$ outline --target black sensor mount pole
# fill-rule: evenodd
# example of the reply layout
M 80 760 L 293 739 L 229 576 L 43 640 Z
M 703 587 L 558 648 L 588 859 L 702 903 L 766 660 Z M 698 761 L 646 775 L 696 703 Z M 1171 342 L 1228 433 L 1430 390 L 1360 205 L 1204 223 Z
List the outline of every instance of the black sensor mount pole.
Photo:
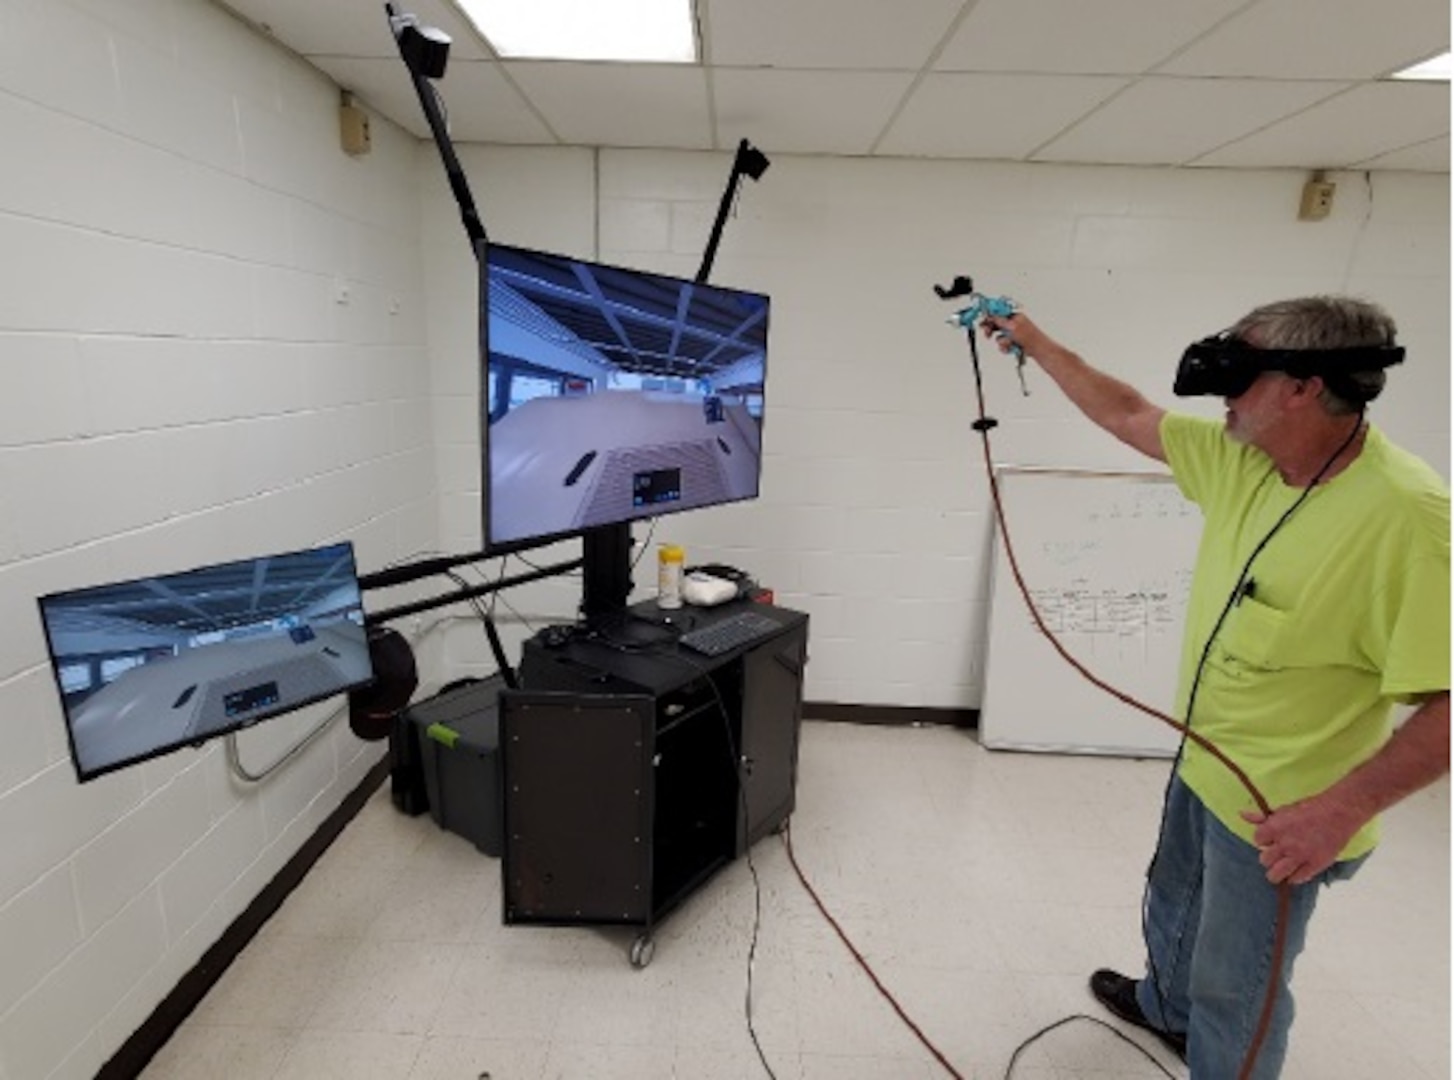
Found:
M 710 274 L 727 216 L 742 175 L 747 175 L 756 182 L 770 165 L 769 159 L 745 139 L 740 139 L 727 186 L 723 193 L 702 262 L 695 279 L 697 284 L 706 282 Z
M 477 212 L 470 189 L 453 147 L 441 109 L 437 92 L 429 80 L 443 77 L 451 39 L 441 31 L 420 24 L 414 15 L 399 13 L 392 3 L 384 3 L 391 31 L 410 76 L 434 139 L 442 158 L 449 183 L 459 208 L 464 228 L 477 255 L 480 243 L 486 240 L 485 230 Z

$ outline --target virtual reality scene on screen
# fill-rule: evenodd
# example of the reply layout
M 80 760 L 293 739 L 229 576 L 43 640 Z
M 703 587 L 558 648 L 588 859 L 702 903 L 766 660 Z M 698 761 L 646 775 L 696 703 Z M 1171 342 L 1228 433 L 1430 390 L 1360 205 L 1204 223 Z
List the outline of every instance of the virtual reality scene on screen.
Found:
M 521 543 L 643 517 L 752 498 L 758 493 L 769 302 L 763 295 L 499 245 L 489 245 L 487 261 L 487 355 L 485 399 L 487 431 L 488 541 L 491 546 Z
M 181 573 L 83 589 L 41 598 L 40 605 L 77 771 L 81 779 L 182 746 L 208 739 L 371 681 L 372 671 L 352 547 L 344 544 L 303 552 L 241 561 Z

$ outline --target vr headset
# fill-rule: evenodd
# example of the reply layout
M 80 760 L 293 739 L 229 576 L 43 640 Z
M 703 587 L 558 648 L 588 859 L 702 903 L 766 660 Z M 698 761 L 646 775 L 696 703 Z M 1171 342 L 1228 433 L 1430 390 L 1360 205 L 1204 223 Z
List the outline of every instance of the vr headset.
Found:
M 1355 373 L 1381 370 L 1403 361 L 1406 350 L 1400 346 L 1365 346 L 1330 349 L 1264 349 L 1253 346 L 1224 331 L 1194 343 L 1185 350 L 1177 370 L 1173 390 L 1178 397 L 1206 395 L 1228 398 L 1239 397 L 1247 391 L 1260 374 L 1267 371 L 1281 371 L 1295 378 L 1321 377 L 1334 393 L 1353 404 L 1362 404 L 1371 399 L 1370 394 L 1349 377 Z

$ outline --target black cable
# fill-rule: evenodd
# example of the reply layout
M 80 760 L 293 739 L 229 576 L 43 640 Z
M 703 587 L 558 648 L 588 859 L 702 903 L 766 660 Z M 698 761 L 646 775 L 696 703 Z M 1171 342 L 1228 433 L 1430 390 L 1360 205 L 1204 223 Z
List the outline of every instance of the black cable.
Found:
M 659 518 L 653 517 L 649 519 L 648 533 L 646 537 L 639 546 L 639 549 L 631 563 L 631 569 L 634 570 L 640 562 L 650 545 L 658 524 Z
M 514 552 L 510 554 L 530 569 L 538 571 L 544 569 L 518 552 Z M 583 577 L 583 569 L 576 568 L 560 575 L 570 577 Z
M 422 559 L 438 559 L 442 561 L 448 560 L 449 556 L 436 549 L 426 549 L 417 551 L 385 564 L 381 569 L 381 574 L 402 566 L 409 566 Z M 445 567 L 434 572 L 451 577 L 462 586 L 466 584 Z M 429 625 L 431 629 L 444 619 L 440 618 Z
M 1116 1027 L 1098 1018 L 1083 1014 L 1073 1014 L 1050 1024 L 1040 1030 L 1020 1045 L 1013 1053 L 1005 1073 L 1005 1080 L 1009 1080 L 1019 1056 L 1033 1042 L 1059 1028 L 1077 1020 L 1090 1022 L 1106 1029 L 1139 1052 L 1164 1075 L 1175 1080 L 1176 1076 L 1163 1065 L 1148 1051 L 1138 1043 Z
M 494 609 L 497 601 L 504 606 L 530 634 L 536 633 L 536 626 L 505 598 L 502 589 L 497 588 L 505 577 L 509 558 L 514 557 L 531 569 L 539 571 L 540 567 L 515 553 L 507 553 L 501 557 L 499 572 L 494 582 L 490 583 L 483 571 L 476 565 L 472 566 L 483 582 L 494 585 L 495 589 L 489 593 L 489 613 L 493 617 L 495 613 Z M 560 576 L 579 576 L 581 572 L 577 571 Z
M 508 601 L 504 599 L 503 595 L 499 593 L 494 593 L 491 597 L 498 597 L 499 601 L 522 626 L 524 626 L 528 634 L 533 634 L 537 632 L 537 627 L 513 605 Z
M 513 687 L 513 673 L 509 672 L 503 661 L 503 654 L 500 650 L 497 636 L 493 634 L 492 618 L 481 603 L 477 596 L 468 596 L 467 601 L 474 610 L 486 634 L 487 643 L 496 662 L 497 668 L 496 674 L 500 674 L 508 686 Z M 447 570 L 443 572 L 464 590 L 469 588 L 468 582 L 452 570 Z
M 474 586 L 466 590 L 436 596 L 423 600 L 401 604 L 384 610 L 369 612 L 365 617 L 365 625 L 377 625 L 423 611 L 445 606 L 473 596 L 497 592 L 504 588 L 508 588 L 568 572 L 580 566 L 580 560 L 543 568 L 509 578 L 501 577 L 496 583 Z M 379 578 L 391 573 L 406 572 L 411 580 L 441 572 L 448 566 L 471 560 L 446 560 L 445 566 L 430 566 L 426 572 L 414 567 L 394 572 L 385 571 L 373 577 Z M 373 587 L 383 587 L 385 583 L 375 580 Z M 399 583 L 391 580 L 389 584 Z
M 635 545 L 638 549 L 631 562 L 631 569 L 635 570 L 649 546 L 656 530 L 659 519 L 655 517 L 649 519 L 649 527 L 647 536 L 639 545 Z M 512 553 L 517 559 L 531 569 L 538 571 L 543 569 L 519 553 Z M 560 576 L 583 577 L 583 570 L 575 570 Z
M 589 639 L 602 646 L 625 654 L 647 654 L 657 652 L 676 643 L 680 635 L 680 630 L 674 627 L 666 626 L 628 612 L 625 619 L 633 619 L 662 631 L 660 635 L 648 641 L 636 641 L 624 640 L 613 637 L 604 630 L 587 630 Z M 661 656 L 669 656 L 673 654 L 663 652 Z
M 966 1080 L 915 1023 L 883 983 L 828 910 L 797 862 L 791 843 L 790 822 L 785 819 L 781 833 L 789 860 L 799 881 L 826 920 L 875 987 L 933 1057 L 957 1080 Z M 712 689 L 727 726 L 728 739 L 738 777 L 745 841 L 750 841 L 748 805 L 742 771 L 742 758 L 733 746 L 730 723 L 725 704 L 708 669 L 679 652 L 664 653 L 664 656 L 674 657 L 704 675 Z M 751 856 L 751 843 L 746 842 L 746 852 L 749 869 L 753 877 L 757 905 L 749 955 L 746 1004 L 749 1032 L 760 1059 L 769 1076 L 773 1076 L 753 1026 L 751 1010 L 753 961 L 757 944 L 761 909 L 760 884 Z
M 761 884 L 752 856 L 750 830 L 750 816 L 747 798 L 743 759 L 733 737 L 730 713 L 709 668 L 676 651 L 662 651 L 659 655 L 682 662 L 702 676 L 711 690 L 723 721 L 732 768 L 737 780 L 745 856 L 754 887 L 754 918 L 747 961 L 744 1007 L 746 1021 L 750 1037 L 763 1069 L 772 1080 L 777 1080 L 756 1032 L 752 1011 L 753 987 L 753 974 L 761 921 Z

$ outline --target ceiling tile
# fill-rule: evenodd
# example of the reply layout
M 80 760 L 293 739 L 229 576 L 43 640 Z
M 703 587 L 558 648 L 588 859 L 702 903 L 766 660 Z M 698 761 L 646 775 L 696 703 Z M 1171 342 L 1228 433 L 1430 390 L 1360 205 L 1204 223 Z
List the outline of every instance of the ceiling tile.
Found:
M 1143 79 L 1034 155 L 1041 161 L 1179 165 L 1343 90 L 1347 83 L 1295 82 L 1150 77 Z
M 1019 160 L 1127 85 L 1127 79 L 1104 76 L 1047 76 L 999 74 L 937 73 L 925 77 L 878 146 L 878 153 L 907 156 L 968 157 Z
M 1450 47 L 1450 14 L 1447 0 L 1262 0 L 1211 33 L 1158 71 L 1168 74 L 1348 79 L 1377 77 Z
M 980 0 L 961 24 L 935 63 L 936 71 L 1007 71 L 1078 74 L 1137 74 L 1146 71 L 1246 2 L 1242 0 L 1086 0 Z
M 703 19 L 707 62 L 718 66 L 890 70 L 919 71 L 962 7 L 962 0 L 793 0 L 698 0 Z
M 719 147 L 732 147 L 743 137 L 769 152 L 780 147 L 798 152 L 852 155 L 867 155 L 915 78 L 909 73 L 875 72 L 812 72 L 768 70 L 718 69 L 712 75 Z
M 498 63 L 483 61 L 451 62 L 444 78 L 434 84 L 439 93 L 451 138 L 455 141 L 498 142 L 512 144 L 555 144 L 557 140 L 503 75 Z M 353 92 L 363 103 L 420 138 L 432 138 L 422 105 L 401 61 L 318 57 L 312 61 L 342 87 Z
M 649 147 L 684 149 L 710 149 L 712 144 L 705 71 L 697 65 L 523 62 L 505 62 L 503 68 L 538 109 L 551 129 L 567 144 L 588 146 Z
M 303 56 L 394 57 L 398 55 L 383 3 L 375 0 L 327 0 L 308 2 L 293 0 L 220 0 L 223 4 Z M 447 0 L 406 0 L 395 7 L 417 16 L 423 24 L 436 27 L 452 37 L 451 59 L 478 59 L 492 55 L 469 23 Z
M 1355 163 L 1359 168 L 1435 172 L 1450 172 L 1451 137 L 1446 136 Z
M 1448 84 L 1378 83 L 1361 86 L 1196 160 L 1195 164 L 1215 166 L 1333 168 L 1346 167 L 1398 149 L 1449 134 L 1450 124 Z
M 1418 90 L 1416 102 L 1372 85 L 1392 70 L 1449 46 L 1450 0 L 983 0 L 695 0 L 705 54 L 704 65 L 593 65 L 499 60 L 452 0 L 394 0 L 397 7 L 453 37 L 449 71 L 440 84 L 456 141 L 723 150 L 747 136 L 772 152 L 1142 164 L 1185 162 L 1240 167 L 1427 169 L 1447 172 L 1448 82 Z M 422 110 L 394 46 L 381 0 L 218 0 L 418 137 L 429 136 Z M 1359 82 L 1367 87 L 1319 107 L 1317 95 Z M 92 9 L 111 0 L 83 0 Z

